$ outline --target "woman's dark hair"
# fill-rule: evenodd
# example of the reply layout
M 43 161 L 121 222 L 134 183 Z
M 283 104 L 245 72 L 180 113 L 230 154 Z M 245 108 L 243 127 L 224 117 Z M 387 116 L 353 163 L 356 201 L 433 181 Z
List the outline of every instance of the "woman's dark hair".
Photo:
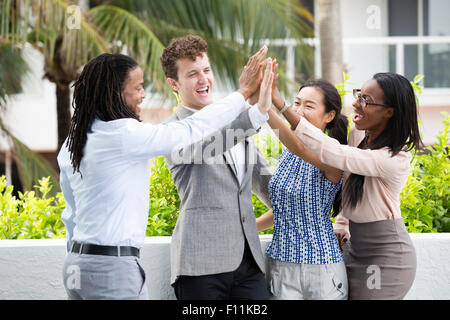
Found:
M 325 112 L 328 113 L 335 110 L 335 117 L 326 127 L 329 136 L 337 140 L 342 144 L 347 144 L 348 121 L 346 116 L 341 114 L 342 106 L 342 100 L 336 88 L 330 82 L 320 79 L 315 80 L 309 80 L 300 87 L 299 91 L 306 87 L 313 87 L 319 90 L 322 94 L 325 107 Z M 341 195 L 342 188 L 340 188 L 336 194 L 333 205 L 332 216 L 336 216 L 339 212 L 341 208 L 342 198 L 342 193 Z
M 80 172 L 80 165 L 83 155 L 83 150 L 86 144 L 87 138 L 87 134 L 90 130 L 93 122 L 97 118 L 103 121 L 109 121 L 124 118 L 132 118 L 139 120 L 138 115 L 127 106 L 122 95 L 123 87 L 130 71 L 139 66 L 137 62 L 129 56 L 118 54 L 107 54 L 106 53 L 98 56 L 89 61 L 85 66 L 80 76 L 73 86 L 74 87 L 73 102 L 74 112 L 68 137 L 66 144 L 69 150 L 72 164 L 74 171 Z
M 417 108 L 414 91 L 410 83 L 404 76 L 393 73 L 377 73 L 373 77 L 384 92 L 384 101 L 383 103 L 394 109 L 394 114 L 388 121 L 386 127 L 381 134 L 368 144 L 368 134 L 357 147 L 363 149 L 380 149 L 387 146 L 391 151 L 391 155 L 394 156 L 403 150 L 419 149 L 423 147 L 419 132 Z M 344 189 L 346 195 L 345 200 L 354 209 L 360 200 L 361 201 L 363 194 L 363 184 L 366 177 L 352 173 L 346 182 Z

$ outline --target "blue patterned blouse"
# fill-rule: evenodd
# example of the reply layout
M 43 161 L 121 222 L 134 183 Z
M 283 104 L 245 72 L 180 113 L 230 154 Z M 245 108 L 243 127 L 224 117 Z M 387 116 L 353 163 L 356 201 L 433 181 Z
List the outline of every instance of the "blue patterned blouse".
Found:
M 343 258 L 337 238 L 334 234 L 330 215 L 335 196 L 342 184 L 343 176 L 338 184 L 333 183 L 325 178 L 317 167 L 312 165 L 285 149 L 281 155 L 274 173 L 269 183 L 269 192 L 272 204 L 274 219 L 274 225 L 273 238 L 266 252 L 270 258 L 281 261 L 305 264 L 325 264 L 341 262 Z

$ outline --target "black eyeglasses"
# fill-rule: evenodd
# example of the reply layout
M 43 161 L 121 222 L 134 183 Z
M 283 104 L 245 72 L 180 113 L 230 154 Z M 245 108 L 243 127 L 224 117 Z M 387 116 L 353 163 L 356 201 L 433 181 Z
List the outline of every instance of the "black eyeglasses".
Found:
M 364 109 L 367 105 L 374 105 L 378 106 L 389 107 L 388 105 L 384 104 L 380 104 L 368 102 L 366 99 L 361 96 L 361 89 L 353 89 L 353 94 L 354 98 L 359 100 L 359 102 Z

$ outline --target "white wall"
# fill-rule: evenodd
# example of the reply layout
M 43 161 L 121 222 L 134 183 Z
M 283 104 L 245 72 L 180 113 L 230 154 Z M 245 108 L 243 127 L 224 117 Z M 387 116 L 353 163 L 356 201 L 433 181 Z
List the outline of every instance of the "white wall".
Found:
M 388 36 L 388 5 L 387 0 L 340 0 L 341 28 L 341 34 L 343 38 L 360 38 L 383 37 Z M 343 54 L 344 66 L 353 83 L 359 87 L 374 74 L 380 72 L 389 71 L 389 57 L 388 46 L 374 45 L 349 45 L 343 44 Z M 316 50 L 315 56 L 316 64 L 316 77 L 321 77 L 320 56 L 320 51 Z M 319 35 L 318 24 L 315 24 L 315 34 Z M 317 21 L 317 9 L 315 12 L 315 18 Z
M 377 37 L 383 37 L 388 36 L 388 13 L 387 0 L 361 0 L 357 1 L 351 0 L 341 0 L 342 38 Z M 359 87 L 376 73 L 389 71 L 389 56 L 388 45 L 344 45 L 343 52 L 344 64 L 350 77 L 350 81 L 355 83 Z
M 56 150 L 57 144 L 56 99 L 56 85 L 43 78 L 44 74 L 43 69 L 44 63 L 42 55 L 36 50 L 27 46 L 23 54 L 24 58 L 28 63 L 30 70 L 24 79 L 23 86 L 23 93 L 11 96 L 6 106 L 6 110 L 4 118 L 4 122 L 13 134 L 28 146 L 34 150 Z
M 62 267 L 65 255 L 65 240 L 0 240 L 0 299 L 67 299 L 62 281 Z M 450 299 L 450 233 L 442 233 L 438 234 L 410 234 L 416 249 L 418 262 L 415 281 L 406 299 Z M 170 285 L 170 265 L 169 256 L 170 237 L 147 237 L 141 253 L 141 259 L 146 272 L 150 299 L 160 300 L 175 299 L 172 287 Z M 266 249 L 272 236 L 270 235 L 260 237 L 262 250 Z
M 388 0 L 341 0 L 341 34 L 343 38 L 362 38 L 385 37 L 389 36 L 388 22 Z M 350 78 L 349 82 L 354 83 L 347 88 L 359 88 L 377 72 L 397 72 L 389 69 L 389 45 L 367 45 L 343 44 L 343 56 L 345 67 Z M 419 97 L 419 114 L 422 125 L 420 129 L 425 144 L 433 144 L 436 140 L 436 135 L 445 128 L 442 122 L 443 117 L 440 112 L 445 111 L 450 113 L 450 91 L 446 88 L 440 89 L 425 89 Z M 450 26 L 448 21 L 434 19 L 430 27 L 430 35 L 443 35 Z M 432 0 L 437 3 L 431 6 L 431 17 L 437 17 L 442 14 L 447 15 L 446 7 L 450 5 L 447 0 Z M 354 112 L 351 104 L 354 100 L 350 93 L 345 98 L 346 114 Z M 317 50 L 316 55 L 316 68 L 319 67 L 317 76 L 320 76 L 320 57 Z M 432 48 L 440 48 L 437 44 Z M 318 34 L 318 29 L 316 24 L 316 34 Z M 439 24 L 434 21 L 441 21 Z M 445 49 L 448 45 L 443 45 Z

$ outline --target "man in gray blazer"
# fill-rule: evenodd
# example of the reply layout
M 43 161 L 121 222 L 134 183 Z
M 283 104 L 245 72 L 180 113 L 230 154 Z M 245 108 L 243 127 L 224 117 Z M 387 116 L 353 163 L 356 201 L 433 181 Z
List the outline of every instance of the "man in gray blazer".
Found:
M 267 187 L 271 176 L 269 166 L 255 145 L 251 137 L 268 118 L 267 114 L 263 115 L 255 106 L 244 112 L 231 124 L 190 148 L 175 152 L 166 158 L 181 200 L 179 217 L 172 236 L 171 251 L 171 281 L 178 299 L 268 299 L 269 295 L 264 277 L 265 267 L 254 215 L 251 196 L 253 191 L 268 207 L 271 207 Z M 163 53 L 161 60 L 165 74 L 170 85 L 179 95 L 181 102 L 170 121 L 184 119 L 212 102 L 213 77 L 207 54 L 207 43 L 197 35 L 173 39 Z M 256 58 L 259 64 L 266 53 L 264 49 L 252 57 L 249 62 Z

